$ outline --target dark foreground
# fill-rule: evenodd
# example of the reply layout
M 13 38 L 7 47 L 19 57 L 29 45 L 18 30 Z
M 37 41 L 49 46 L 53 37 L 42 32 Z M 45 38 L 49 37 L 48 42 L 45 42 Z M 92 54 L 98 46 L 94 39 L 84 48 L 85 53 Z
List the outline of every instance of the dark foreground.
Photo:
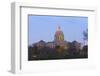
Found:
M 28 59 L 29 61 L 38 60 L 49 60 L 62 59 L 77 59 L 84 58 L 88 58 L 88 46 L 84 46 L 82 49 L 78 49 L 74 47 L 71 47 L 66 50 L 63 49 L 58 47 L 57 45 L 57 47 L 52 49 L 53 48 L 44 47 L 40 48 L 36 47 L 33 47 L 29 46 L 28 49 Z

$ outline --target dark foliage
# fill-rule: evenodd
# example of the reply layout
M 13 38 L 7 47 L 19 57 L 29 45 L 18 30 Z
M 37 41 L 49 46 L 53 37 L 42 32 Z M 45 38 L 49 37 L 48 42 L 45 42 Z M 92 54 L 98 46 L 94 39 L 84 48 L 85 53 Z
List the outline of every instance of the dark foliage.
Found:
M 45 60 L 60 59 L 68 59 L 83 58 L 88 58 L 88 46 L 85 46 L 81 49 L 76 49 L 76 47 L 71 43 L 69 43 L 69 48 L 67 49 L 63 49 L 59 46 L 54 47 L 56 48 L 42 47 L 42 48 L 35 46 L 29 46 L 28 49 L 28 60 Z

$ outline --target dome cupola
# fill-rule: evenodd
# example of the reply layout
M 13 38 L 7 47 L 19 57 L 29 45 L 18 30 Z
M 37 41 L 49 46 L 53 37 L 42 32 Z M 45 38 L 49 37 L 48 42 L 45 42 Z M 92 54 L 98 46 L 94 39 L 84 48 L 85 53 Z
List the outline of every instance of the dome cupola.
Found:
M 62 31 L 61 30 L 60 26 L 58 26 L 55 34 L 55 41 L 64 41 L 64 35 Z

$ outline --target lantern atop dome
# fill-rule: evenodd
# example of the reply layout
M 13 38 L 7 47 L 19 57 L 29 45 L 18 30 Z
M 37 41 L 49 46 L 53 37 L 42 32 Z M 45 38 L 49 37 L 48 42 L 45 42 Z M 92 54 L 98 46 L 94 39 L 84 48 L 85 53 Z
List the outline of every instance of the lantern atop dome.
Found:
M 60 26 L 57 26 L 57 31 L 61 31 L 61 30 Z

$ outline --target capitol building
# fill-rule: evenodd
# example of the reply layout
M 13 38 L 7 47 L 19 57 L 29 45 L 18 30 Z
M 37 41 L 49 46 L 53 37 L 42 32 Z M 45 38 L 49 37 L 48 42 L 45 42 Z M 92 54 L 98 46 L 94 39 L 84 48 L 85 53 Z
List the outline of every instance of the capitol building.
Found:
M 57 46 L 61 48 L 66 49 L 68 48 L 68 42 L 64 40 L 64 34 L 60 27 L 61 26 L 58 26 L 55 33 L 54 38 L 54 40 L 49 42 L 46 42 L 42 40 L 37 43 L 33 44 L 36 46 L 42 48 L 43 47 L 56 48 Z

